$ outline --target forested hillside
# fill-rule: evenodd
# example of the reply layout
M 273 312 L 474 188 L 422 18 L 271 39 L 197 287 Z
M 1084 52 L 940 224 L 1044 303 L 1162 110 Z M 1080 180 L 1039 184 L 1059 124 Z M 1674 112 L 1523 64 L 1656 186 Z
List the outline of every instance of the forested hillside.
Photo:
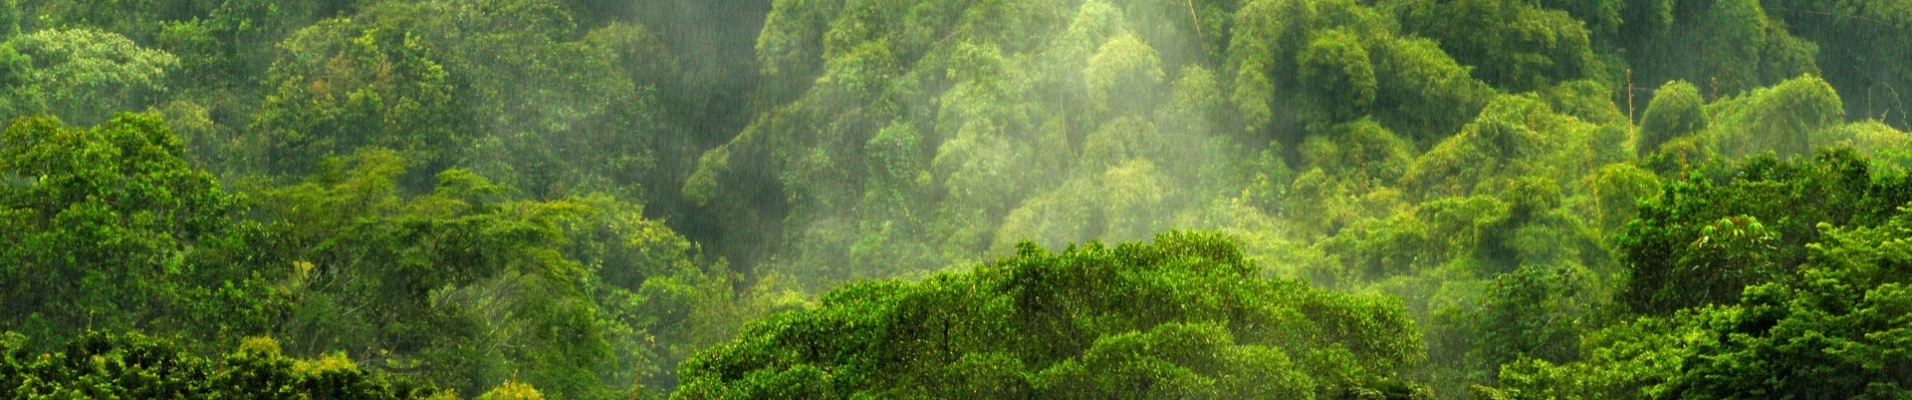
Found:
M 1912 390 L 1912 86 L 1912 2 L 1881 0 L 0 0 L 0 398 L 732 399 L 736 398 L 1336 398 L 1360 399 L 1903 398 Z

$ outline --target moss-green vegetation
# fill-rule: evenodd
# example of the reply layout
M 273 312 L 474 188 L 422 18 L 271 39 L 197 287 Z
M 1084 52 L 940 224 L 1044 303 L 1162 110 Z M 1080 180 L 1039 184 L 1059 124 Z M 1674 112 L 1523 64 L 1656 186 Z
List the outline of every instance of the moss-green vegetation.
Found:
M 1897 0 L 293 0 L 0 0 L 0 342 L 0 397 L 815 398 L 1295 397 L 1300 398 L 1900 398 L 1911 385 L 1902 245 L 1911 201 L 1912 10 Z

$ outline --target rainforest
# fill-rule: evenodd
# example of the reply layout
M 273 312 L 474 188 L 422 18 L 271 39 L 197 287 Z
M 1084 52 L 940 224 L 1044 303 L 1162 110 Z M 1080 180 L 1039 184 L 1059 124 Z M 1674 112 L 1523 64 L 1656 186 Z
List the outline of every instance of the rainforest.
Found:
M 1912 1 L 1888 0 L 0 0 L 0 399 L 1668 399 L 1912 399 L 1912 23 Z

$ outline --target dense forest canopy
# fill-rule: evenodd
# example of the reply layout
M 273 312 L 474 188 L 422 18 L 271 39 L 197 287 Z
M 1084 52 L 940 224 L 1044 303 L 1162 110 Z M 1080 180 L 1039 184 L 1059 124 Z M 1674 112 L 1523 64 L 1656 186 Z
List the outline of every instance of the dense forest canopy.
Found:
M 1907 398 L 1912 386 L 1912 62 L 1912 4 L 1889 0 L 0 0 L 0 398 L 705 399 L 756 398 L 1346 398 L 1350 399 Z

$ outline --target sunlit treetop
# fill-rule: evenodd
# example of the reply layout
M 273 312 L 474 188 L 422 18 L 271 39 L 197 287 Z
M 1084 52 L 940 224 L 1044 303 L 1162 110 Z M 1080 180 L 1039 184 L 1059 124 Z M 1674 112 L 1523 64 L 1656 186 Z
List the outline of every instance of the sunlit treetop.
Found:
M 674 395 L 677 399 L 778 397 L 849 398 L 854 396 L 1031 398 L 1086 396 L 1232 398 L 1244 395 L 1266 397 L 1340 397 L 1359 393 L 1378 398 L 1432 398 L 1426 389 L 1397 380 L 1397 372 L 1419 360 L 1420 343 L 1413 324 L 1395 303 L 1377 298 L 1320 291 L 1292 281 L 1264 278 L 1239 252 L 1237 244 L 1219 235 L 1200 233 L 1170 233 L 1149 242 L 1108 247 L 1096 242 L 1054 254 L 1025 243 L 1014 257 L 977 267 L 973 272 L 937 275 L 917 283 L 882 281 L 855 284 L 827 293 L 817 309 L 776 315 L 748 326 L 735 341 L 709 349 L 684 365 L 685 386 Z

